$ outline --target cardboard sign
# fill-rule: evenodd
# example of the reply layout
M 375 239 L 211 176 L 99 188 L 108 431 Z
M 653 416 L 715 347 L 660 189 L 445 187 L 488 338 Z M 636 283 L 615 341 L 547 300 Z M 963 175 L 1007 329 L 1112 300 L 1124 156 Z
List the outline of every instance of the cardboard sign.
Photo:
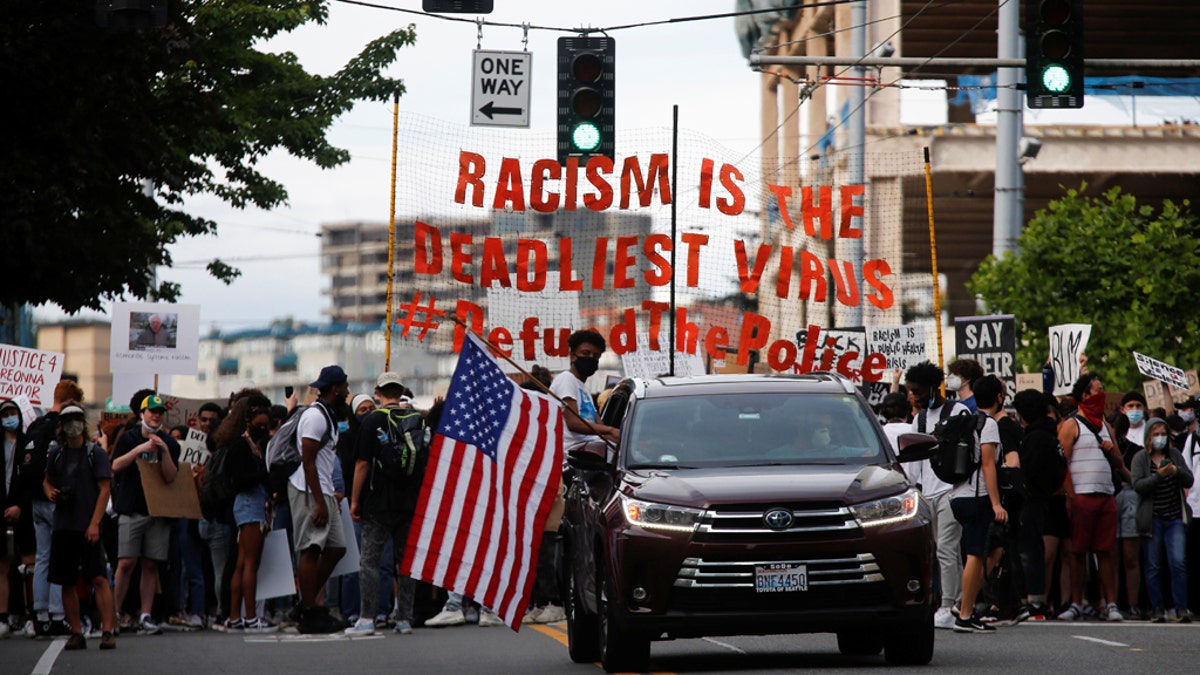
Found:
M 843 371 L 843 366 L 856 375 L 850 379 L 857 385 L 863 385 L 862 369 L 865 356 L 868 351 L 866 329 L 862 327 L 853 327 L 849 328 L 821 328 L 816 353 L 820 356 L 813 364 L 813 371 Z M 807 343 L 808 331 L 799 331 L 795 334 L 799 351 L 803 352 Z
M 1184 372 L 1190 386 L 1186 389 L 1182 389 L 1175 387 L 1170 387 L 1170 396 L 1173 401 L 1180 402 L 1200 392 L 1200 382 L 1198 378 L 1196 370 L 1189 370 Z
M 1189 389 L 1188 379 L 1183 370 L 1134 351 L 1133 354 L 1139 371 L 1143 374 L 1181 389 Z
M 1064 324 L 1049 327 L 1049 355 L 1055 378 L 1053 394 L 1059 396 L 1070 394 L 1073 385 L 1081 373 L 1080 355 L 1085 352 L 1092 329 L 1091 324 Z
M 665 332 L 659 338 L 659 350 L 651 350 L 649 333 L 639 333 L 636 338 L 637 350 L 620 355 L 622 368 L 626 377 L 656 378 L 670 373 L 670 362 L 669 355 L 665 348 L 668 341 Z M 674 374 L 681 377 L 699 376 L 705 374 L 705 364 L 700 355 L 676 352 Z
M 1042 375 L 1039 373 L 1019 373 L 1015 375 L 1015 384 L 1018 392 L 1030 389 L 1038 391 L 1042 391 Z M 1011 400 L 1007 402 L 1011 404 Z
M 870 352 L 883 354 L 887 361 L 886 367 L 889 372 L 897 369 L 905 371 L 912 366 L 927 360 L 925 328 L 923 325 L 892 325 L 892 326 L 867 327 L 867 346 Z M 890 382 L 890 376 L 885 378 Z
M 181 452 L 180 461 L 190 463 L 195 466 L 206 467 L 211 457 L 211 453 L 207 448 L 207 434 L 196 429 L 189 427 L 187 435 L 181 445 Z
M 185 518 L 199 520 L 203 518 L 200 507 L 198 494 L 190 463 L 179 463 L 177 478 L 169 484 L 164 481 L 158 463 L 138 458 L 137 462 L 149 513 L 153 516 L 172 518 Z
M 1016 394 L 1015 352 L 1016 346 L 1014 317 L 1010 315 L 994 315 L 990 316 L 955 317 L 956 359 L 972 359 L 979 362 L 985 374 L 991 374 L 1005 381 L 1008 401 Z
M 195 375 L 198 369 L 199 323 L 199 305 L 187 305 L 167 303 L 118 303 L 113 304 L 111 329 L 110 364 L 111 372 Z
M 1147 409 L 1152 410 L 1159 407 L 1164 408 L 1169 415 L 1173 410 L 1170 398 L 1167 393 L 1168 386 L 1162 382 L 1157 380 L 1143 381 L 1143 391 L 1147 400 Z
M 0 344 L 0 401 L 25 396 L 34 406 L 49 407 L 53 402 L 53 390 L 61 379 L 65 357 L 64 353 L 44 351 L 6 344 Z
M 353 535 L 354 530 L 348 502 L 344 497 L 340 503 L 340 514 L 329 513 L 329 518 L 340 517 L 346 534 L 346 552 L 331 573 L 331 577 L 340 576 L 346 574 L 358 573 L 360 569 L 360 553 L 356 538 Z
M 257 579 L 257 598 L 262 600 L 293 595 L 297 592 L 293 564 L 286 530 L 281 529 L 269 532 L 264 541 Z

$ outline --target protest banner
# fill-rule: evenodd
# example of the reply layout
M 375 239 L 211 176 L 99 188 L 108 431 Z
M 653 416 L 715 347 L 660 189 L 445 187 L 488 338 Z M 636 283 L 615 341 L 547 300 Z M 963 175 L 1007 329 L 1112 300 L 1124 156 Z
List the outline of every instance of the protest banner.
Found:
M 1091 324 L 1063 324 L 1049 327 L 1049 357 L 1055 378 L 1053 394 L 1059 396 L 1070 394 L 1073 385 L 1081 373 L 1080 357 L 1086 350 L 1092 328 Z
M 668 340 L 663 336 L 657 350 L 651 347 L 649 333 L 639 333 L 636 338 L 637 350 L 620 355 L 624 376 L 651 379 L 667 375 L 670 371 L 669 354 L 665 351 Z M 674 375 L 681 377 L 691 377 L 705 374 L 705 364 L 700 355 L 676 352 Z
M 558 289 L 558 272 L 546 272 L 548 287 L 537 291 L 525 291 L 511 287 L 494 286 L 487 289 L 487 303 L 488 325 L 495 327 L 487 333 L 488 342 L 503 351 L 528 372 L 536 364 L 555 372 L 571 368 L 567 341 L 571 333 L 583 327 L 580 309 L 580 292 Z M 507 373 L 517 372 L 517 367 L 501 359 L 502 369 Z M 527 306 L 532 301 L 537 308 L 536 316 L 527 316 Z
M 1039 373 L 1017 373 L 1015 377 L 1015 385 L 1018 392 L 1030 389 L 1038 391 L 1042 391 L 1042 375 Z M 1006 402 L 1011 406 L 1011 399 Z
M 138 458 L 137 463 L 146 500 L 149 515 L 170 518 L 184 518 L 198 520 L 203 518 L 200 507 L 198 493 L 190 464 L 180 462 L 176 479 L 169 483 L 164 480 L 157 462 Z
M 1180 402 L 1190 397 L 1200 393 L 1200 382 L 1198 382 L 1197 371 L 1193 369 L 1185 371 L 1185 375 L 1189 385 L 1186 389 L 1173 386 L 1169 387 L 1170 398 L 1175 402 Z
M 807 330 L 797 331 L 796 342 L 800 352 L 815 350 L 820 357 L 811 361 L 811 368 L 807 372 L 817 371 L 838 372 L 860 386 L 863 382 L 863 369 L 867 353 L 866 329 L 864 327 L 830 328 L 811 326 Z M 885 362 L 885 357 L 879 356 L 875 360 L 879 365 L 880 373 Z M 810 339 L 815 338 L 814 344 L 809 344 Z
M 1168 385 L 1158 380 L 1144 381 L 1142 385 L 1147 402 L 1147 408 L 1151 410 L 1158 407 L 1162 407 L 1170 414 L 1174 410 L 1168 391 Z
M 130 373 L 195 375 L 198 369 L 199 335 L 199 306 L 168 303 L 130 303 L 118 302 L 113 304 L 110 343 L 110 367 L 112 372 Z
M 24 395 L 34 406 L 49 407 L 53 402 L 53 390 L 61 378 L 65 357 L 64 353 L 44 351 L 6 344 L 0 344 L 0 400 L 14 399 Z
M 927 360 L 925 326 L 913 324 L 914 325 L 892 325 L 867 327 L 867 349 L 872 353 L 883 354 L 886 359 L 886 371 L 900 370 L 905 371 L 912 366 Z
M 339 510 L 344 530 L 347 534 L 346 541 L 346 552 L 330 574 L 333 577 L 360 572 L 360 552 L 356 538 L 349 535 L 355 531 L 353 525 L 348 501 L 344 497 L 339 504 Z
M 1013 315 L 993 315 L 989 316 L 955 317 L 955 359 L 972 359 L 979 362 L 985 374 L 995 375 L 1006 383 L 1007 396 L 1010 401 L 1016 392 L 1015 354 L 1016 350 L 1015 324 Z
M 1161 381 L 1169 385 L 1185 390 L 1189 388 L 1188 378 L 1182 369 L 1173 366 L 1134 351 L 1133 355 L 1139 371 L 1144 375 Z
M 297 591 L 291 553 L 286 530 L 280 529 L 269 532 L 264 540 L 257 580 L 257 599 L 263 600 L 294 595 Z
M 189 428 L 184 440 L 181 444 L 181 451 L 180 462 L 187 462 L 199 467 L 206 467 L 211 457 L 211 453 L 207 448 L 207 434 L 194 428 Z

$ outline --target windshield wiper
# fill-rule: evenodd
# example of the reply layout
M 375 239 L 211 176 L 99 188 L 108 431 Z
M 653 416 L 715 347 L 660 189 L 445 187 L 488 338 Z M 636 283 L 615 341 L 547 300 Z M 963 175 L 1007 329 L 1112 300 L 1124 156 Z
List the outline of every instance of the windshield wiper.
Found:
M 677 464 L 678 463 L 639 463 L 628 466 L 631 469 L 694 469 L 699 468 L 694 466 Z

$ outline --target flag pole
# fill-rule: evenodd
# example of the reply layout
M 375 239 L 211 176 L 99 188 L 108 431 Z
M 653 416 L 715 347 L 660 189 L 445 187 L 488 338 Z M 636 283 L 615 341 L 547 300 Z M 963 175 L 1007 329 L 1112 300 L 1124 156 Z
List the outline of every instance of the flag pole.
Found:
M 568 406 L 564 400 L 554 393 L 540 381 L 480 333 L 473 329 L 457 316 L 449 316 L 452 321 L 477 337 L 487 345 L 491 351 L 501 357 L 520 372 L 525 375 L 544 393 L 549 395 L 563 406 L 564 410 L 569 411 L 592 430 L 606 445 L 615 450 L 617 449 L 610 441 L 602 437 L 597 429 L 575 409 Z

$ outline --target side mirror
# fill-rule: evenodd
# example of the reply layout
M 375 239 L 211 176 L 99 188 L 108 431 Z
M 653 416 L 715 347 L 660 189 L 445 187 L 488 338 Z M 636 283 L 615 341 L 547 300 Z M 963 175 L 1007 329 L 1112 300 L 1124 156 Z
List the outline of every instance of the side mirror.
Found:
M 898 459 L 903 463 L 920 461 L 931 458 L 938 445 L 939 441 L 931 435 L 919 433 L 905 433 L 898 436 L 898 444 L 899 448 Z
M 567 453 L 567 462 L 569 466 L 581 471 L 603 471 L 610 467 L 607 445 L 601 442 L 590 442 L 570 449 Z

